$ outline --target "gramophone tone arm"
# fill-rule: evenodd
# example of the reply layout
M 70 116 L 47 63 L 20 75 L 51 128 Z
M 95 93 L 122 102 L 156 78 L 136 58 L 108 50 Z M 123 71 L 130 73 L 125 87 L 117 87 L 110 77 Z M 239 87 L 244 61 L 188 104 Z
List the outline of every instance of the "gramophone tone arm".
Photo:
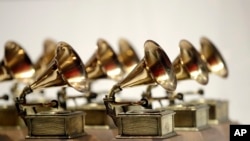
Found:
M 31 93 L 32 92 L 34 91 L 29 87 L 31 86 L 26 86 L 23 90 L 20 96 L 19 102 L 22 103 L 26 103 L 26 95 Z
M 45 103 L 24 103 L 20 105 L 25 106 L 33 106 L 46 107 L 50 107 L 57 108 L 58 106 L 59 105 L 57 100 L 52 100 L 51 102 Z

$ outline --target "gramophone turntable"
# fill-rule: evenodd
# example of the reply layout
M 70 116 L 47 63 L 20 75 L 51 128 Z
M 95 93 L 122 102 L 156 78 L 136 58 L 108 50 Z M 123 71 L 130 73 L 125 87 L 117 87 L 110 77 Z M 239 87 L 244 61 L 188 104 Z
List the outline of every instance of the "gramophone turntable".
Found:
M 119 81 L 116 85 L 113 86 L 108 95 L 104 99 L 104 103 L 106 107 L 107 114 L 111 117 L 118 128 L 118 133 L 117 138 L 127 138 L 131 139 L 136 138 L 168 138 L 176 135 L 174 128 L 174 116 L 175 112 L 168 110 L 161 110 L 145 109 L 133 110 L 116 113 L 116 107 L 128 107 L 132 105 L 136 105 L 147 106 L 148 101 L 146 99 L 142 99 L 139 101 L 116 101 L 115 93 L 122 91 L 123 88 L 136 86 L 141 85 L 156 85 L 158 84 L 168 91 L 174 91 L 176 87 L 176 79 L 174 71 L 172 68 L 172 65 L 168 57 L 158 44 L 151 40 L 147 40 L 144 45 L 145 49 L 145 56 L 135 67 L 124 79 Z
M 26 95 L 31 94 L 33 91 L 45 88 L 60 86 L 68 86 L 72 87 L 76 90 L 84 93 L 87 88 L 86 81 L 86 76 L 85 67 L 77 53 L 73 49 L 70 45 L 64 42 L 58 42 L 55 55 L 50 64 L 47 70 L 42 73 L 33 83 L 25 87 L 22 92 L 20 96 L 16 100 L 16 107 L 20 116 L 21 116 L 25 123 L 28 129 L 28 134 L 27 138 L 72 138 L 84 135 L 85 133 L 84 127 L 85 125 L 85 113 L 81 111 L 67 111 L 61 110 L 41 111 L 43 112 L 36 111 L 36 107 L 58 107 L 58 103 L 55 99 L 47 103 L 27 103 L 26 99 Z M 26 108 L 32 107 L 35 114 L 27 114 Z

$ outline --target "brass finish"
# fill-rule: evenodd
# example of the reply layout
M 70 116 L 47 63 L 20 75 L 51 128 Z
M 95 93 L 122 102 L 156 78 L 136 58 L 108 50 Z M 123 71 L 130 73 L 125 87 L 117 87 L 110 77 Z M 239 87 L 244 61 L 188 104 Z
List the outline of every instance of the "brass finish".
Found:
M 153 41 L 150 40 L 146 41 L 144 45 L 145 49 L 145 56 L 130 73 L 122 80 L 115 86 L 120 88 L 121 89 L 127 87 L 129 87 L 141 85 L 156 85 L 156 84 L 160 85 L 165 89 L 168 91 L 174 91 L 176 88 L 177 83 L 174 71 L 172 68 L 172 64 L 170 60 L 161 47 L 156 43 Z M 112 93 L 110 96 L 113 97 Z
M 177 81 L 189 80 L 190 79 L 197 81 L 198 83 L 202 85 L 206 85 L 208 83 L 209 79 L 208 75 L 209 71 L 208 70 L 205 62 L 202 58 L 198 51 L 195 48 L 189 41 L 185 40 L 181 40 L 179 44 L 180 49 L 180 53 L 175 59 L 172 64 L 173 64 L 174 72 L 176 76 Z M 165 99 L 169 99 L 170 103 L 170 104 L 174 104 L 176 98 L 181 100 L 183 99 L 183 95 L 175 92 L 167 92 L 167 96 L 159 98 L 156 99 L 159 101 Z M 143 93 L 143 97 L 146 97 L 151 103 L 157 98 L 153 98 L 152 95 L 151 91 L 153 87 L 152 86 L 148 86 L 147 90 Z
M 194 47 L 191 43 L 186 40 L 181 40 L 179 44 L 180 50 L 180 54 L 173 62 L 174 69 L 176 74 L 177 80 L 181 80 L 190 79 L 195 80 L 200 84 L 205 85 L 207 84 L 209 79 L 208 74 L 209 73 L 207 69 L 205 61 L 202 59 L 199 53 Z
M 41 74 L 41 76 L 34 82 L 30 85 L 26 87 L 25 88 L 20 96 L 21 100 L 24 100 L 25 96 L 30 93 L 34 90 L 51 87 L 61 86 L 65 86 L 67 85 L 74 88 L 79 91 L 84 93 L 87 89 L 87 85 L 88 86 L 86 81 L 87 75 L 84 64 L 82 63 L 81 59 L 78 55 L 73 49 L 70 45 L 64 42 L 59 42 L 57 45 L 56 55 L 55 56 L 47 70 Z
M 54 58 L 56 51 L 56 46 L 57 48 L 56 44 L 58 44 L 54 41 L 50 39 L 46 39 L 43 44 L 43 53 L 41 55 L 34 64 L 35 72 L 36 73 L 35 77 L 38 78 L 39 75 L 46 70 L 49 65 L 49 64 Z
M 33 115 L 27 115 L 25 118 L 27 124 L 28 130 L 28 134 L 26 138 L 73 138 L 81 136 L 85 134 L 84 126 L 85 126 L 84 122 L 85 118 L 85 113 L 77 111 L 73 112 L 66 111 L 63 111 L 59 112 L 43 112 Z
M 118 58 L 118 57 L 110 45 L 103 39 L 99 39 L 97 42 L 97 47 L 98 47 L 94 54 L 91 57 L 85 64 L 86 68 L 86 71 L 90 80 L 96 79 L 107 78 L 107 77 L 112 79 L 113 80 L 119 80 L 122 78 L 123 72 L 122 66 L 119 61 Z
M 29 133 L 27 138 L 71 138 L 79 136 L 85 134 L 83 129 L 85 122 L 85 113 L 81 111 L 76 112 L 72 111 L 49 112 L 45 114 L 44 112 L 37 112 L 34 107 L 35 115 L 28 115 L 25 107 L 29 106 L 56 107 L 58 106 L 58 102 L 55 100 L 49 103 L 26 103 L 26 95 L 31 93 L 35 90 L 59 86 L 69 86 L 75 89 L 80 92 L 84 92 L 88 89 L 86 80 L 87 76 L 84 65 L 81 60 L 81 59 L 71 46 L 65 42 L 58 42 L 57 45 L 56 53 L 49 66 L 47 70 L 42 73 L 37 79 L 36 81 L 29 85 L 24 88 L 19 98 L 16 99 L 16 106 L 20 116 L 21 116 L 28 127 Z
M 205 129 L 209 127 L 208 122 L 208 112 L 209 106 L 206 104 L 195 104 L 181 103 L 183 104 L 178 104 L 172 105 L 162 108 L 163 109 L 173 110 L 176 114 L 175 115 L 174 121 L 175 119 L 175 130 L 182 130 L 193 131 L 197 131 Z
M 202 58 L 206 63 L 207 67 L 209 71 L 210 72 L 215 74 L 223 78 L 227 78 L 228 76 L 228 68 L 226 62 L 225 63 L 224 59 L 219 51 L 216 47 L 208 38 L 204 37 L 203 37 L 200 39 L 201 49 L 200 53 Z
M 5 81 L 12 80 L 13 79 L 12 75 L 11 75 L 9 70 L 8 70 L 4 64 L 4 63 L 2 60 L 0 63 L 0 82 Z
M 116 111 L 116 107 L 127 107 L 133 105 L 137 105 L 146 106 L 148 102 L 145 98 L 139 101 L 130 101 L 126 102 L 122 101 L 117 102 L 115 98 L 115 94 L 121 90 L 126 87 L 132 87 L 140 85 L 160 85 L 168 91 L 174 91 L 176 87 L 176 77 L 173 69 L 172 68 L 172 64 L 167 55 L 159 45 L 155 42 L 151 40 L 147 40 L 144 45 L 145 51 L 145 56 L 135 67 L 124 79 L 119 81 L 110 91 L 108 95 L 104 99 L 104 103 L 106 107 L 107 113 L 113 120 L 119 130 L 118 137 L 121 138 L 136 138 L 134 137 L 143 138 L 148 138 L 146 137 L 155 138 L 166 138 L 175 135 L 173 128 L 173 116 L 174 112 L 170 111 L 165 111 L 151 110 L 150 112 L 146 112 L 143 110 L 139 110 L 134 113 L 129 113 L 129 111 L 125 111 L 117 115 Z M 142 118 L 144 119 L 135 129 L 135 130 L 131 130 L 125 134 L 126 130 L 133 129 L 135 125 L 131 124 L 121 124 L 123 117 L 125 118 L 128 117 L 134 121 L 139 122 L 138 118 Z M 139 133 L 137 130 L 143 130 L 147 125 L 154 126 L 153 128 L 148 130 L 144 132 Z M 165 120 L 161 121 L 165 116 L 169 117 L 168 123 Z M 157 122 L 151 122 L 149 123 L 144 121 L 150 121 L 153 119 L 157 119 Z M 161 130 L 161 131 L 156 133 L 156 130 Z M 164 125 L 164 129 L 162 130 L 162 125 Z M 154 128 L 157 128 L 153 131 L 150 131 Z
M 33 76 L 35 72 L 34 67 L 30 59 L 26 53 L 26 52 L 20 45 L 15 42 L 11 41 L 8 41 L 5 45 L 5 53 L 4 58 L 3 60 L 4 64 L 8 70 L 13 76 L 13 78 L 21 82 L 28 83 L 31 81 Z
M 131 44 L 126 40 L 122 38 L 119 41 L 119 51 L 118 58 L 121 63 L 123 67 L 123 70 L 127 73 L 128 73 L 136 66 L 139 61 L 140 61 L 138 56 L 136 52 L 133 48 Z

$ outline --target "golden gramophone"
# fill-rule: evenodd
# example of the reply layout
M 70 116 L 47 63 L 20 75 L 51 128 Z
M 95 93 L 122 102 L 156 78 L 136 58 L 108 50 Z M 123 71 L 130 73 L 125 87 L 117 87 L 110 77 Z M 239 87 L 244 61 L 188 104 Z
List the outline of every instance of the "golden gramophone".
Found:
M 26 84 L 30 82 L 35 72 L 32 64 L 30 59 L 23 48 L 17 43 L 13 41 L 8 41 L 5 45 L 4 57 L 0 65 L 0 81 L 8 81 L 12 80 L 17 82 L 15 82 L 14 86 L 16 86 L 21 83 L 22 83 Z M 2 105 L 0 109 L 0 126 L 21 126 L 22 124 L 19 119 L 18 114 L 14 105 L 15 104 L 11 105 Z M 11 91 L 11 95 L 9 94 L 2 96 L 1 99 L 10 100 L 15 100 L 11 99 L 17 95 L 13 92 L 16 91 L 12 89 Z M 9 98 L 7 99 L 7 97 L 11 97 Z
M 126 107 L 124 108 L 135 105 L 146 106 L 148 102 L 146 99 L 142 99 L 139 101 L 116 101 L 115 93 L 121 92 L 123 88 L 136 86 L 143 85 L 160 85 L 168 91 L 174 91 L 176 87 L 176 79 L 174 71 L 172 68 L 172 65 L 168 57 L 158 44 L 151 40 L 147 40 L 144 45 L 145 51 L 145 56 L 135 67 L 124 79 L 119 81 L 116 85 L 113 86 L 108 95 L 104 99 L 104 103 L 106 107 L 107 113 L 113 120 L 118 128 L 118 133 L 117 138 L 167 138 L 176 135 L 174 128 L 174 112 L 170 110 L 155 110 L 151 109 L 131 110 L 117 113 L 116 110 L 117 107 Z
M 74 111 L 52 110 L 48 111 L 36 112 L 36 107 L 57 107 L 58 103 L 55 99 L 47 103 L 27 103 L 26 96 L 34 91 L 39 89 L 60 86 L 68 86 L 73 87 L 76 91 L 84 92 L 87 88 L 86 81 L 87 75 L 85 71 L 85 67 L 77 53 L 73 49 L 70 45 L 64 42 L 58 42 L 56 52 L 54 58 L 50 63 L 49 67 L 36 80 L 36 81 L 29 85 L 24 88 L 19 98 L 16 99 L 16 107 L 20 116 L 21 116 L 25 123 L 28 129 L 28 134 L 27 138 L 72 138 L 80 136 L 85 134 L 84 125 L 85 127 L 85 113 L 81 111 Z M 34 110 L 35 114 L 28 115 L 25 110 L 30 107 Z
M 200 53 L 202 58 L 206 63 L 206 65 L 210 73 L 212 73 L 223 78 L 226 78 L 228 75 L 228 69 L 226 64 L 222 56 L 219 51 L 212 42 L 208 39 L 204 37 L 203 36 L 200 40 L 201 48 Z M 209 111 L 209 123 L 212 124 L 217 124 L 230 121 L 229 120 L 228 113 L 228 101 L 224 100 L 214 99 L 208 99 L 202 98 L 204 99 L 194 100 L 190 103 L 203 103 L 208 104 L 210 108 Z
M 204 104 L 193 104 L 182 102 L 184 103 L 175 103 L 176 98 L 177 99 L 183 99 L 183 94 L 174 92 L 167 92 L 167 97 L 157 98 L 155 99 L 169 99 L 169 105 L 165 107 L 159 108 L 161 109 L 165 109 L 172 110 L 176 113 L 174 121 L 175 121 L 175 130 L 192 130 L 196 131 L 200 130 L 205 129 L 208 127 L 208 109 L 209 109 L 208 105 Z M 189 79 L 197 81 L 200 84 L 204 85 L 208 83 L 208 70 L 207 70 L 205 62 L 201 59 L 200 55 L 196 49 L 195 49 L 191 43 L 186 40 L 181 40 L 179 45 L 180 49 L 180 53 L 173 62 L 173 66 L 178 82 L 184 80 L 189 80 Z M 156 98 L 147 98 L 153 100 Z

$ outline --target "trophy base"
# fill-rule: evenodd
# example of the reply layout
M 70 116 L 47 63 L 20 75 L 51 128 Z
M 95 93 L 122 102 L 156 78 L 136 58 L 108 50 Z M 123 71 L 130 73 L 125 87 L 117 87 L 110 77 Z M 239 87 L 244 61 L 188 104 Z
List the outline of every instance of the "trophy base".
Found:
M 62 111 L 58 112 L 44 112 L 38 113 L 34 115 L 29 115 L 25 116 L 25 121 L 27 125 L 28 130 L 28 134 L 25 138 L 51 138 L 49 139 L 56 138 L 74 138 L 85 135 L 86 134 L 84 130 L 85 122 L 85 114 L 84 112 L 76 111 L 73 112 L 69 111 Z
M 176 133 L 174 130 L 174 123 L 173 125 L 174 119 L 174 112 L 169 110 L 159 110 L 145 109 L 143 110 L 137 110 L 119 113 L 118 113 L 117 117 L 118 129 L 118 135 L 115 137 L 119 139 L 123 139 L 127 138 L 129 139 L 136 138 L 168 138 L 176 135 Z
M 207 104 L 209 107 L 209 124 L 219 124 L 224 122 L 228 122 L 229 121 L 228 110 L 228 101 L 224 100 L 207 99 L 203 99 L 199 100 L 194 100 L 189 103 L 196 104 L 200 104 L 198 103 Z
M 179 130 L 194 131 L 198 131 L 203 130 L 209 128 L 208 119 L 208 109 L 209 107 L 205 104 L 192 104 L 182 103 L 184 104 L 180 104 L 172 105 L 164 108 L 162 109 L 166 109 L 174 111 L 176 113 L 175 115 L 174 122 L 175 128 L 173 128 L 177 131 Z

